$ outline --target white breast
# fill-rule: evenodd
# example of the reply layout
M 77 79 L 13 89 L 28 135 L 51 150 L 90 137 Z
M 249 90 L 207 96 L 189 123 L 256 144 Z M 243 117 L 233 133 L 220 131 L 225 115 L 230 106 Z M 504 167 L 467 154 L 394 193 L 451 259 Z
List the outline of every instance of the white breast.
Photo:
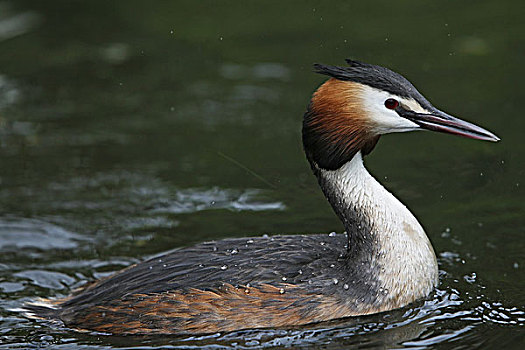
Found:
M 438 282 L 438 272 L 435 254 L 430 242 L 419 222 L 405 206 L 381 185 L 364 167 L 361 155 L 359 151 L 351 160 L 339 169 L 333 171 L 319 170 L 321 176 L 331 183 L 338 195 L 340 204 L 361 212 L 369 221 L 372 234 L 370 238 L 376 240 L 372 243 L 377 247 L 374 259 L 381 266 L 379 278 L 383 289 L 389 297 L 386 303 L 391 303 L 390 308 L 404 305 L 429 293 Z

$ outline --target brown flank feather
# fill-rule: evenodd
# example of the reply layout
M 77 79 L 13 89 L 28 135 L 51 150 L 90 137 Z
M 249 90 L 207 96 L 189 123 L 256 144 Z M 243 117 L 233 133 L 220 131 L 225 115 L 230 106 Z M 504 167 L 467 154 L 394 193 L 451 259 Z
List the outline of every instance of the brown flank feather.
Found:
M 127 296 L 120 300 L 115 300 L 110 304 L 89 307 L 82 312 L 82 317 L 76 317 L 68 323 L 69 327 L 116 334 L 172 334 L 175 328 L 179 333 L 197 334 L 234 331 L 234 330 L 302 325 L 355 315 L 373 313 L 378 311 L 375 307 L 359 310 L 351 309 L 335 297 L 325 295 L 313 294 L 295 285 L 287 284 L 276 286 L 265 284 L 255 287 L 235 287 L 230 284 L 224 284 L 219 290 L 203 290 L 191 288 L 186 291 L 179 290 L 156 294 L 138 294 Z

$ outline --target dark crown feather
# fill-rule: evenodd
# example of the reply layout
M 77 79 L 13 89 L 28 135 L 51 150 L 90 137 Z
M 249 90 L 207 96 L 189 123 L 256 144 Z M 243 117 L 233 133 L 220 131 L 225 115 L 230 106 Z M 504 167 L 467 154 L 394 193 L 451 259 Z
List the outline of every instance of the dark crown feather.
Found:
M 314 72 L 329 76 L 339 80 L 357 82 L 377 89 L 386 91 L 390 93 L 401 97 L 412 98 L 418 101 L 423 106 L 429 103 L 406 78 L 399 74 L 394 72 L 387 68 L 350 59 L 345 59 L 349 66 L 335 66 L 320 64 L 314 64 Z

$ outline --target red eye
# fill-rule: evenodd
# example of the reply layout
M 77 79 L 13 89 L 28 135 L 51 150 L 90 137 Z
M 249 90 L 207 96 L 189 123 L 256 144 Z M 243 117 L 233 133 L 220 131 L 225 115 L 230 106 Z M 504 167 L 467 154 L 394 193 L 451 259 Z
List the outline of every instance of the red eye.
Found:
M 390 98 L 386 100 L 384 104 L 385 104 L 385 107 L 392 110 L 398 107 L 399 106 L 399 102 L 397 100 Z

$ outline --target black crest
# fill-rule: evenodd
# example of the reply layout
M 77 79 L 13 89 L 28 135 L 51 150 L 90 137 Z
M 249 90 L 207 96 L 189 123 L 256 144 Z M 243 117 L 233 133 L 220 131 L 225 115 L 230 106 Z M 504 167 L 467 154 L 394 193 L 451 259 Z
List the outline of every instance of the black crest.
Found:
M 422 106 L 426 106 L 430 104 L 405 77 L 387 68 L 375 65 L 365 63 L 349 59 L 345 60 L 350 65 L 346 67 L 338 66 L 334 66 L 319 64 L 314 64 L 314 68 L 315 72 L 335 78 L 339 80 L 356 82 L 403 97 L 412 98 L 419 102 Z

